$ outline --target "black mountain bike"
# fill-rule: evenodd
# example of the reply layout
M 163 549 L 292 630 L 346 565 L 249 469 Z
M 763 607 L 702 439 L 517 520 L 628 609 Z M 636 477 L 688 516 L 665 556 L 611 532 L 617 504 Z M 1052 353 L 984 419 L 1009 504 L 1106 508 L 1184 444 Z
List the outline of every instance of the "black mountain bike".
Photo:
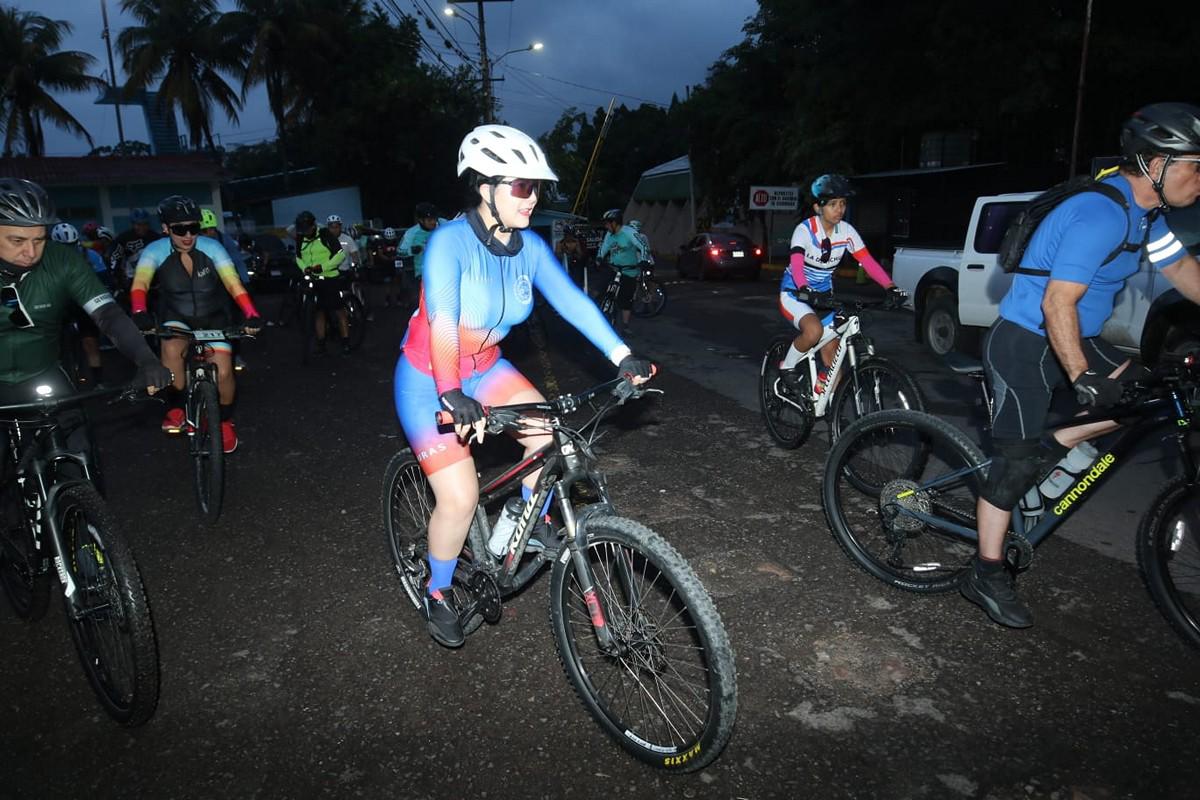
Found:
M 300 326 L 302 345 L 302 363 L 307 365 L 314 351 L 316 340 L 316 315 L 319 310 L 318 297 L 318 284 L 322 279 L 306 272 L 301 274 L 296 283 L 296 311 Z M 348 333 L 347 343 L 353 351 L 361 347 L 366 334 L 367 312 L 364 305 L 352 290 L 349 281 L 342 281 L 339 290 L 340 301 L 347 317 Z M 326 342 L 336 341 L 339 329 L 336 312 L 326 312 Z
M 666 289 L 653 277 L 653 269 L 643 265 L 636 280 L 631 309 L 634 316 L 646 318 L 656 316 L 664 309 L 667 301 Z M 613 275 L 602 296 L 599 303 L 602 313 L 615 329 L 620 325 L 620 310 L 617 306 L 617 295 L 619 291 L 621 275 L 619 269 L 608 265 L 613 271 Z
M 224 453 L 221 429 L 217 368 L 211 358 L 213 342 L 250 338 L 240 330 L 191 330 L 169 326 L 150 333 L 160 338 L 186 337 L 190 341 L 184 353 L 184 368 L 186 376 L 183 434 L 187 437 L 189 454 L 193 464 L 193 483 L 198 509 L 208 523 L 215 523 L 222 510 L 224 482 Z
M 69 433 L 57 412 L 84 401 L 117 395 L 136 396 L 138 390 L 117 388 L 58 398 L 48 395 L 32 403 L 0 406 L 0 424 L 5 430 L 7 450 L 0 487 L 0 584 L 17 616 L 30 621 L 41 620 L 48 608 L 52 574 L 61 583 L 65 614 L 84 671 L 103 708 L 115 721 L 127 726 L 138 726 L 153 716 L 159 697 L 159 667 L 156 636 L 139 569 L 129 546 L 93 483 L 94 461 L 87 449 L 73 450 L 66 444 Z
M 616 515 L 593 446 L 602 416 L 643 391 L 620 379 L 553 401 L 490 408 L 487 418 L 488 432 L 537 430 L 553 434 L 553 442 L 508 469 L 481 488 L 479 504 L 454 576 L 454 591 L 465 633 L 474 633 L 484 621 L 499 622 L 502 599 L 521 590 L 546 566 L 550 566 L 550 622 L 563 669 L 589 713 L 628 753 L 659 768 L 683 772 L 700 769 L 718 757 L 733 732 L 737 700 L 734 653 L 714 603 L 685 559 L 663 538 L 637 522 Z M 422 596 L 428 582 L 426 526 L 433 506 L 433 494 L 414 454 L 408 449 L 394 455 L 384 476 L 383 519 L 392 559 L 406 595 L 424 620 Z M 502 558 L 493 557 L 486 546 L 492 531 L 485 508 L 519 489 L 521 477 L 541 468 L 538 486 L 526 504 Z M 538 516 L 551 490 L 557 506 L 556 539 L 534 554 L 526 550 Z M 589 407 L 594 414 L 579 428 L 568 427 L 559 417 Z
M 835 539 L 851 559 L 870 574 L 894 587 L 920 593 L 934 593 L 958 588 L 976 551 L 976 505 L 990 462 L 963 432 L 937 417 L 914 411 L 886 411 L 854 422 L 834 445 L 825 463 L 822 492 L 825 513 Z M 1089 468 L 1083 469 L 1067 481 L 1054 480 L 1056 494 L 1048 494 L 1046 480 L 1055 469 L 1041 475 L 1014 509 L 1005 551 L 1011 569 L 1024 570 L 1031 564 L 1035 548 L 1103 486 L 1140 444 L 1152 436 L 1173 443 L 1183 471 L 1165 483 L 1140 523 L 1135 547 L 1141 575 L 1158 608 L 1183 639 L 1200 648 L 1200 477 L 1188 439 L 1200 411 L 1200 370 L 1191 356 L 1181 362 L 1162 365 L 1151 378 L 1129 384 L 1122 405 L 1066 419 L 1049 430 L 1102 420 L 1116 420 L 1124 426 L 1108 448 L 1100 450 Z M 1043 513 L 1031 513 L 1031 498 Z

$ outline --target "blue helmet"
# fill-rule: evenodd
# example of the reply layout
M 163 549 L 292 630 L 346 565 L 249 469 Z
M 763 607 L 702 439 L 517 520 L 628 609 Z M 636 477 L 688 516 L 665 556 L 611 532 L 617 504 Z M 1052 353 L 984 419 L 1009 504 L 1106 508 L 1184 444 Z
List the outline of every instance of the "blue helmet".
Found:
M 854 196 L 855 191 L 847 178 L 838 174 L 826 174 L 817 178 L 811 185 L 811 193 L 818 203 L 823 205 L 828 201 L 835 198 L 850 198 Z
M 136 208 L 131 210 L 129 217 L 132 224 L 149 224 L 151 220 L 150 214 L 144 208 Z

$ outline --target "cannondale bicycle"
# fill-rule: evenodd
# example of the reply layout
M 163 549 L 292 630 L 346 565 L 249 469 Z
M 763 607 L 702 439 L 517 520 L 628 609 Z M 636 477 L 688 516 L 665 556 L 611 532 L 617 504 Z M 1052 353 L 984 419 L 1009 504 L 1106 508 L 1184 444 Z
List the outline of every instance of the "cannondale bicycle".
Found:
M 846 311 L 876 307 L 893 308 L 894 300 L 860 302 L 838 308 L 826 317 L 824 330 L 819 341 L 805 353 L 795 367 L 786 370 L 781 365 L 793 342 L 795 334 L 776 336 L 770 343 L 761 361 L 759 381 L 760 407 L 768 433 L 777 444 L 786 449 L 797 448 L 807 440 L 818 417 L 827 419 L 832 439 L 836 439 L 851 422 L 870 413 L 891 408 L 923 410 L 924 401 L 917 384 L 910 374 L 888 359 L 876 354 L 873 343 L 863 332 L 860 316 Z M 833 362 L 825 371 L 818 366 L 824 362 L 820 351 L 835 337 L 840 342 Z M 805 292 L 792 291 L 805 300 Z
M 74 449 L 67 441 L 74 434 L 59 413 L 84 401 L 120 395 L 131 398 L 146 391 L 126 388 L 99 389 L 86 394 L 55 397 L 48 386 L 38 388 L 42 398 L 31 403 L 0 406 L 0 421 L 8 447 L 0 485 L 0 583 L 16 616 L 32 622 L 41 619 L 48 609 L 52 575 L 60 583 L 66 619 L 86 677 L 107 714 L 122 725 L 138 726 L 153 716 L 159 697 L 159 666 L 156 636 L 139 568 L 130 547 L 95 486 L 95 461 L 87 448 Z
M 665 770 L 685 772 L 700 769 L 715 760 L 730 739 L 736 715 L 737 695 L 734 653 L 716 607 L 690 565 L 668 542 L 639 522 L 616 515 L 594 447 L 600 420 L 616 407 L 646 391 L 620 379 L 557 400 L 492 408 L 487 411 L 487 431 L 534 431 L 552 434 L 552 442 L 504 471 L 481 488 L 479 502 L 452 583 L 464 633 L 473 635 L 484 622 L 499 623 L 503 599 L 520 591 L 546 567 L 550 568 L 550 619 L 557 650 L 567 678 L 597 723 L 634 757 Z M 422 597 L 429 579 L 426 530 L 433 503 L 433 495 L 414 453 L 405 449 L 394 456 L 384 476 L 383 519 L 393 564 L 408 599 L 424 620 Z M 486 547 L 492 532 L 487 510 L 519 490 L 521 478 L 541 468 L 540 477 L 500 558 Z M 539 512 L 552 492 L 554 501 L 553 536 L 534 553 L 529 546 Z M 592 416 L 578 428 L 566 425 L 563 416 L 588 409 Z
M 976 551 L 976 502 L 985 484 L 990 462 L 966 435 L 942 419 L 916 411 L 887 411 L 859 420 L 846 429 L 830 451 L 824 469 L 822 496 L 826 517 L 836 540 L 852 561 L 873 576 L 897 588 L 920 593 L 933 593 L 956 589 L 966 575 Z M 1187 642 L 1200 648 L 1200 478 L 1189 438 L 1200 417 L 1200 370 L 1193 356 L 1161 365 L 1151 377 L 1127 384 L 1123 404 L 1068 419 L 1048 429 L 1053 430 L 1101 420 L 1115 420 L 1123 425 L 1110 444 L 1068 472 L 1060 462 L 1042 473 L 1014 508 L 1004 554 L 1012 571 L 1028 569 L 1037 546 L 1090 499 L 1098 495 L 1141 443 L 1152 437 L 1173 444 L 1182 470 L 1159 490 L 1137 529 L 1136 549 L 1139 570 L 1153 600 L 1169 622 Z

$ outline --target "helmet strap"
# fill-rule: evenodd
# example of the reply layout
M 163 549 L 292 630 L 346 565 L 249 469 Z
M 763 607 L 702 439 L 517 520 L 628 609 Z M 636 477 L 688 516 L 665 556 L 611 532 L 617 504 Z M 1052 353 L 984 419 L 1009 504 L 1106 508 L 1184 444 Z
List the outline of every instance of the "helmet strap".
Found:
M 489 182 L 484 185 L 490 186 L 491 190 L 489 194 L 485 199 L 487 205 L 494 222 L 488 229 L 488 239 L 484 244 L 489 247 L 497 232 L 506 233 L 512 233 L 513 229 L 503 225 L 500 219 L 500 215 L 494 201 L 494 196 L 496 189 L 496 184 Z
M 1174 156 L 1170 154 L 1163 154 L 1164 158 L 1163 163 L 1157 178 L 1153 177 L 1150 173 L 1149 166 L 1145 159 L 1144 154 L 1139 153 L 1136 157 L 1137 164 L 1141 172 L 1151 183 L 1159 199 L 1159 209 L 1163 211 L 1169 210 L 1170 207 L 1163 192 L 1166 171 L 1172 163 Z

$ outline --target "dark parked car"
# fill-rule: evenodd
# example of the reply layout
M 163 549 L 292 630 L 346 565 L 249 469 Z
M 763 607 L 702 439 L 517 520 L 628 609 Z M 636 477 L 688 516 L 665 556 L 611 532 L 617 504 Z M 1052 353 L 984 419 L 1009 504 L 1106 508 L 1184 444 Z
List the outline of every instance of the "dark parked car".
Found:
M 289 243 L 275 235 L 270 233 L 263 233 L 253 237 L 250 243 L 247 262 L 253 286 L 260 290 L 268 291 L 279 290 L 286 287 L 290 278 L 297 272 L 294 250 L 289 248 Z
M 760 275 L 763 251 L 746 236 L 735 233 L 706 232 L 699 234 L 686 244 L 680 246 L 680 253 L 677 263 L 677 269 L 681 277 L 693 277 L 700 280 L 721 276 L 737 275 L 755 281 Z

